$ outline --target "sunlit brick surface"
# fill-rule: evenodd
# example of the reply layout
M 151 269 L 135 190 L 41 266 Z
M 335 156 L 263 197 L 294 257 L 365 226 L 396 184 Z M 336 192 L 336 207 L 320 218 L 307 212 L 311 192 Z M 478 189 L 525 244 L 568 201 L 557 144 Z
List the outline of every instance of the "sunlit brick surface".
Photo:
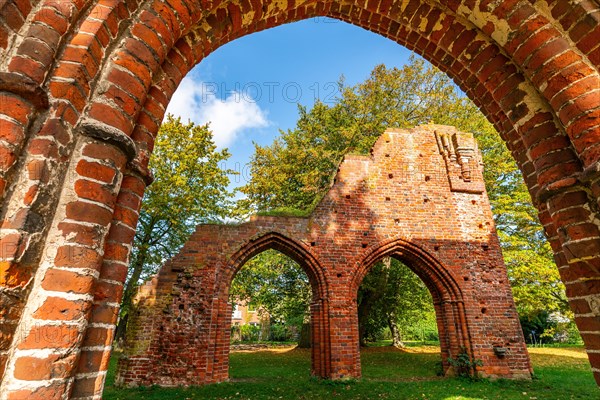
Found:
M 257 217 L 241 225 L 200 225 L 179 254 L 164 265 L 157 276 L 141 288 L 135 300 L 136 307 L 130 315 L 125 357 L 121 359 L 118 381 L 122 385 L 186 385 L 218 382 L 228 379 L 228 357 L 232 308 L 228 301 L 228 291 L 233 276 L 249 258 L 269 248 L 278 250 L 297 261 L 307 273 L 313 290 L 311 309 L 312 337 L 312 374 L 326 378 L 360 378 L 360 363 L 356 301 L 358 286 L 371 266 L 384 256 L 400 258 L 422 278 L 433 296 L 441 342 L 444 369 L 449 370 L 448 357 L 456 358 L 463 349 L 484 363 L 479 372 L 485 376 L 512 378 L 530 378 L 531 369 L 483 182 L 480 155 L 473 137 L 448 127 L 432 125 L 404 131 L 388 131 L 378 140 L 369 156 L 347 156 L 340 166 L 332 187 L 309 218 Z M 506 355 L 496 356 L 493 347 L 506 349 Z
M 188 71 L 218 47 L 241 36 L 309 17 L 326 16 L 343 20 L 382 35 L 414 51 L 451 76 L 497 128 L 522 171 L 548 237 L 597 381 L 600 382 L 600 220 L 598 200 L 600 193 L 600 77 L 600 12 L 597 1 L 540 0 L 460 1 L 413 0 L 323 1 L 167 0 L 0 0 L 0 196 L 3 202 L 0 232 L 0 353 L 0 398 L 100 398 L 131 244 L 143 191 L 151 179 L 146 168 L 155 136 L 171 96 Z M 72 319 L 43 319 L 38 311 L 47 299 L 58 297 L 71 302 L 68 310 L 81 309 L 81 313 L 66 312 Z M 25 377 L 18 369 L 46 365 L 50 375 Z

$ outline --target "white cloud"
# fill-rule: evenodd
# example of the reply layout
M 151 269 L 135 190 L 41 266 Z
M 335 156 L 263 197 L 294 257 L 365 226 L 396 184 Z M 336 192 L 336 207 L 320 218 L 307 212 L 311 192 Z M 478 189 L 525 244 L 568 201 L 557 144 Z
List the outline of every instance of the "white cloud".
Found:
M 180 117 L 184 123 L 190 120 L 196 124 L 204 124 L 210 121 L 210 127 L 213 133 L 216 145 L 220 148 L 226 147 L 233 143 L 239 134 L 245 130 L 265 127 L 269 125 L 266 113 L 257 104 L 239 93 L 233 92 L 224 100 L 219 99 L 211 86 L 195 81 L 191 78 L 185 77 L 174 94 L 167 108 L 167 112 Z

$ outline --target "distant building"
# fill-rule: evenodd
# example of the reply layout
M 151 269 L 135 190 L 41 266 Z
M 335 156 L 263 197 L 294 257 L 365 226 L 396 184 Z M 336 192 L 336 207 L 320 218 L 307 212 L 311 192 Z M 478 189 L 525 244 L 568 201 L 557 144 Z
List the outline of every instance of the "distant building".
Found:
M 232 321 L 232 326 L 241 325 L 261 325 L 261 321 L 268 320 L 269 316 L 266 312 L 261 312 L 248 301 L 238 300 L 233 304 Z

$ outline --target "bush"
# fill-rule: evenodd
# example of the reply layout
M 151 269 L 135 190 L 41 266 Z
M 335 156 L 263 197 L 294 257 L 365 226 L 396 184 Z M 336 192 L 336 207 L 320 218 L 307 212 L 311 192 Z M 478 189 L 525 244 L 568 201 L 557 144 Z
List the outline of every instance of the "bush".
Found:
M 476 368 L 483 365 L 482 361 L 478 359 L 472 359 L 467 352 L 465 348 L 463 348 L 456 358 L 448 357 L 447 362 L 454 367 L 457 376 L 471 378 L 477 378 L 477 372 Z
M 262 325 L 252 325 L 248 324 L 244 325 L 233 325 L 231 328 L 231 342 L 260 342 L 264 341 L 281 342 L 292 342 L 298 340 L 298 333 L 296 327 L 277 323 L 269 326 L 268 324 Z
M 270 328 L 270 332 L 269 339 L 270 341 L 279 342 L 286 342 L 295 341 L 298 335 L 297 333 L 297 329 L 293 326 L 282 324 L 272 324 Z
M 261 329 L 259 325 L 253 325 L 248 324 L 239 326 L 240 332 L 241 341 L 246 342 L 255 342 L 259 341 L 260 337 Z
M 439 335 L 435 319 L 431 320 L 427 319 L 423 319 L 413 324 L 410 324 L 402 327 L 403 338 L 404 340 L 421 341 L 439 341 Z

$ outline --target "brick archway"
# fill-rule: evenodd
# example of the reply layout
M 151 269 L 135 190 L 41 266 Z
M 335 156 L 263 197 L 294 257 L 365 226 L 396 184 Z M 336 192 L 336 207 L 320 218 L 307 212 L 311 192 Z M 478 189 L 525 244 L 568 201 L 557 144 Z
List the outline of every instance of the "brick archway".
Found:
M 231 257 L 230 266 L 227 270 L 227 275 L 222 278 L 227 285 L 229 291 L 229 286 L 237 273 L 250 259 L 263 252 L 270 249 L 274 249 L 290 258 L 300 265 L 308 276 L 311 287 L 316 298 L 328 298 L 328 287 L 327 280 L 319 263 L 311 253 L 301 244 L 292 239 L 278 232 L 269 232 L 257 238 L 254 238 Z
M 164 265 L 155 279 L 142 288 L 129 321 L 125 354 L 117 374 L 120 385 L 179 385 L 210 383 L 226 380 L 231 307 L 228 303 L 228 288 L 235 273 L 249 258 L 269 248 L 282 251 L 303 265 L 313 287 L 311 310 L 312 340 L 312 373 L 323 378 L 337 379 L 361 377 L 357 307 L 357 287 L 374 262 L 388 254 L 406 261 L 427 284 L 433 295 L 442 342 L 444 369 L 451 369 L 447 360 L 465 351 L 474 359 L 481 359 L 485 364 L 478 372 L 485 376 L 508 378 L 530 378 L 531 369 L 485 191 L 477 146 L 472 136 L 447 127 L 432 125 L 408 130 L 388 131 L 378 139 L 369 156 L 346 156 L 329 191 L 308 217 L 257 217 L 238 225 L 200 225 L 178 255 Z M 497 354 L 495 348 L 503 348 L 504 354 Z
M 149 386 L 153 385 L 172 386 L 221 382 L 229 379 L 229 358 L 232 306 L 229 300 L 229 290 L 233 279 L 239 270 L 253 257 L 269 249 L 274 249 L 296 261 L 308 276 L 313 296 L 310 306 L 311 315 L 312 353 L 311 374 L 325 378 L 331 376 L 330 345 L 328 323 L 328 304 L 329 298 L 327 278 L 318 261 L 304 245 L 288 236 L 292 225 L 275 226 L 283 232 L 269 230 L 268 220 L 264 223 L 259 223 L 239 229 L 235 226 L 200 225 L 178 255 L 164 265 L 157 276 L 141 288 L 134 301 L 136 305 L 130 316 L 124 355 L 120 360 L 117 376 L 117 384 L 125 386 L 140 385 Z
M 185 73 L 219 46 L 246 34 L 314 16 L 330 16 L 372 30 L 412 49 L 449 74 L 497 127 L 522 171 L 549 239 L 596 377 L 600 381 L 600 233 L 598 223 L 600 106 L 599 97 L 600 32 L 597 1 L 587 0 L 572 4 L 565 0 L 484 2 L 388 1 L 227 2 L 87 0 L 11 0 L 0 3 L 0 115 L 1 140 L 0 189 L 2 196 L 2 277 L 4 318 L 0 365 L 6 365 L 2 393 L 31 390 L 71 391 L 73 375 L 79 374 L 72 396 L 86 397 L 101 390 L 109 347 L 141 198 L 148 182 L 147 161 L 168 101 Z M 62 351 L 43 361 L 48 365 L 62 365 L 50 375 L 40 372 L 26 386 L 18 376 L 17 361 L 25 363 L 30 351 L 54 345 L 84 349 L 80 355 Z M 40 305 L 53 302 L 69 309 L 69 318 L 35 314 Z M 55 343 L 30 338 L 61 337 Z
M 361 282 L 375 263 L 386 257 L 392 257 L 402 262 L 422 280 L 432 296 L 440 341 L 442 365 L 446 374 L 450 368 L 448 358 L 465 350 L 471 358 L 475 358 L 470 338 L 466 315 L 465 303 L 460 285 L 456 282 L 453 276 L 435 256 L 419 246 L 402 239 L 393 239 L 378 244 L 368 253 L 357 269 L 352 281 L 349 296 L 356 298 Z M 494 356 L 477 355 L 484 358 L 488 365 L 494 362 Z
M 230 266 L 231 275 L 223 278 L 227 281 L 227 291 L 222 300 L 227 301 L 228 290 L 235 275 L 251 258 L 269 249 L 274 249 L 294 260 L 304 271 L 307 275 L 312 289 L 312 297 L 310 305 L 311 359 L 311 375 L 328 379 L 332 375 L 331 366 L 331 354 L 330 347 L 331 343 L 329 327 L 329 291 L 327 278 L 319 262 L 310 251 L 301 244 L 277 232 L 270 232 L 256 239 L 249 242 L 231 258 Z M 231 318 L 225 318 L 223 332 L 230 333 Z M 226 336 L 223 346 L 228 357 L 229 354 L 229 336 Z

